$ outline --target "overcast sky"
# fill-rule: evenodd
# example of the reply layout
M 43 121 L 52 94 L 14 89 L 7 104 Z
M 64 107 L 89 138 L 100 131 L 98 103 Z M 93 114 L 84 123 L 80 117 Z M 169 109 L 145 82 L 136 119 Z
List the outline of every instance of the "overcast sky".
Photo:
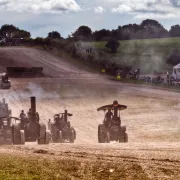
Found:
M 78 27 L 82 25 L 86 25 L 90 27 L 93 31 L 98 30 L 103 28 L 110 29 L 114 29 L 121 25 L 132 23 L 139 23 L 145 19 L 154 19 L 159 21 L 165 28 L 169 29 L 171 25 L 180 24 L 180 0 L 0 0 L 0 24 L 13 24 L 17 26 L 26 30 L 30 31 L 33 37 L 40 36 L 45 37 L 49 31 L 56 30 L 60 32 L 63 37 L 67 37 L 70 33 L 75 31 Z

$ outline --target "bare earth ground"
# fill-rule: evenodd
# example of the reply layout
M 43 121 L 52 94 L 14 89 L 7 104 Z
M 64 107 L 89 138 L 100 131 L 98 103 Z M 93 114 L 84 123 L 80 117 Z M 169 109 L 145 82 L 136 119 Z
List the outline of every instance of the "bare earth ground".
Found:
M 73 114 L 71 121 L 77 132 L 77 139 L 75 144 L 52 144 L 45 146 L 38 146 L 34 143 L 29 143 L 24 146 L 4 146 L 0 148 L 0 153 L 5 154 L 16 154 L 16 156 L 27 156 L 32 158 L 37 157 L 41 159 L 51 159 L 53 162 L 59 159 L 72 160 L 82 163 L 78 166 L 82 169 L 85 168 L 86 163 L 93 167 L 95 164 L 100 163 L 95 172 L 97 174 L 106 171 L 110 172 L 106 178 L 103 176 L 97 176 L 93 179 L 112 179 L 112 176 L 117 170 L 119 174 L 114 179 L 180 179 L 180 129 L 179 112 L 180 104 L 179 100 L 180 96 L 179 92 L 173 92 L 161 89 L 154 89 L 143 86 L 126 84 L 111 81 L 106 77 L 86 72 L 71 64 L 64 60 L 43 51 L 27 48 L 6 48 L 0 50 L 0 66 L 3 71 L 4 66 L 9 66 L 8 61 L 4 60 L 7 58 L 20 65 L 39 65 L 44 67 L 45 74 L 53 77 L 30 79 L 12 79 L 12 88 L 9 90 L 0 90 L 0 98 L 6 98 L 12 110 L 13 116 L 18 116 L 21 109 L 28 110 L 30 106 L 29 97 L 33 95 L 37 97 L 37 109 L 40 115 L 41 120 L 45 122 L 52 118 L 55 113 L 61 112 L 66 109 Z M 127 130 L 129 137 L 129 142 L 126 144 L 113 143 L 107 144 L 97 144 L 97 125 L 103 121 L 104 114 L 95 110 L 100 106 L 111 103 L 116 98 L 120 103 L 128 106 L 127 110 L 121 112 L 122 124 L 127 126 Z M 70 179 L 92 179 L 93 175 L 89 176 L 83 170 L 82 176 L 78 178 L 71 174 Z M 33 153 L 41 149 L 45 150 L 39 154 Z M 109 170 L 104 167 L 104 164 L 108 164 Z M 120 172 L 126 172 L 122 175 Z M 118 167 L 122 170 L 116 169 Z

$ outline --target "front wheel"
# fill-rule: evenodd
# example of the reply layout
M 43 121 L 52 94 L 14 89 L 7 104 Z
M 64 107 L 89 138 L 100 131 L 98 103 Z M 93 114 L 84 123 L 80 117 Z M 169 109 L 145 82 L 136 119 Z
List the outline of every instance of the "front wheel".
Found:
M 124 138 L 124 142 L 128 142 L 128 135 L 129 134 L 125 133 Z
M 63 141 L 63 136 L 62 132 L 63 131 L 57 130 L 57 142 L 62 143 Z
M 45 139 L 45 144 L 49 144 L 51 138 L 51 134 L 49 130 L 46 130 Z
M 128 134 L 125 132 L 121 134 L 119 138 L 119 143 L 123 143 L 128 142 Z
M 110 143 L 110 134 L 107 130 L 106 135 L 106 143 Z
M 46 128 L 45 124 L 39 124 L 40 126 L 39 132 L 40 130 L 39 134 L 38 143 L 39 145 L 44 144 L 46 144 Z
M 105 143 L 105 126 L 102 124 L 101 123 L 98 127 L 98 142 L 101 143 Z

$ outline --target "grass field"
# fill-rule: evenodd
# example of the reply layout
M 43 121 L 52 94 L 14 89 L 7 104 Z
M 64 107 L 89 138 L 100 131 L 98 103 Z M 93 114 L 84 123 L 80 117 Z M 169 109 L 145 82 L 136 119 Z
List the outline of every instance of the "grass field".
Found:
M 180 49 L 180 38 L 165 38 L 163 39 L 152 39 L 138 40 L 120 41 L 120 46 L 118 50 L 118 53 L 114 55 L 111 55 L 111 59 L 119 64 L 124 65 L 130 65 L 134 67 L 135 68 L 140 68 L 142 73 L 151 73 L 155 70 L 157 71 L 166 72 L 167 70 L 172 71 L 172 66 L 166 64 L 166 60 L 170 55 L 172 51 L 176 49 Z M 109 53 L 109 49 L 105 48 L 105 46 L 106 42 L 93 42 L 93 46 L 106 52 Z
M 36 155 L 29 155 L 25 156 L 5 154 L 4 153 L 0 155 L 0 179 L 6 180 L 57 180 L 55 179 L 62 180 L 73 180 L 80 179 L 93 180 L 97 180 L 101 179 L 105 180 L 112 179 L 110 180 L 125 179 L 142 179 L 144 180 L 149 179 L 145 173 L 140 165 L 135 163 L 130 163 L 132 164 L 121 162 L 117 163 L 101 161 L 102 160 L 92 161 L 88 161 L 82 162 L 78 160 L 63 159 L 52 156 L 54 155 L 49 155 L 49 159 L 46 155 L 45 157 Z

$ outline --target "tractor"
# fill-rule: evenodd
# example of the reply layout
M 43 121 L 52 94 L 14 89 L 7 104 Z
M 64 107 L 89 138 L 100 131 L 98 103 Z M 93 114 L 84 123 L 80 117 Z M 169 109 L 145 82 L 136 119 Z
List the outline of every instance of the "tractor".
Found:
M 36 111 L 36 99 L 35 97 L 31 97 L 31 112 L 30 112 L 28 117 L 25 116 L 24 118 L 15 118 L 15 122 L 12 125 L 12 141 L 14 145 L 25 144 L 25 142 L 38 142 L 38 144 L 49 144 L 50 138 L 50 131 L 47 130 L 45 124 L 40 122 L 39 121 L 39 117 L 37 112 Z
M 50 119 L 49 122 L 48 126 L 50 131 L 51 131 L 52 142 L 57 143 L 62 143 L 67 142 L 74 143 L 74 141 L 76 138 L 76 132 L 74 128 L 73 128 L 68 120 L 68 117 L 74 116 L 71 114 L 67 112 L 69 111 L 65 110 L 65 112 L 54 115 L 54 123 L 50 122 L 52 121 Z
M 0 74 L 0 88 L 3 89 L 10 89 L 11 85 L 11 81 L 10 81 L 8 76 L 7 73 L 4 73 Z
M 0 144 L 12 144 L 11 126 L 11 117 L 10 119 L 11 113 L 11 109 L 9 109 L 8 105 L 5 100 L 4 97 L 1 103 L 0 101 Z
M 126 132 L 126 126 L 121 126 L 120 111 L 126 109 L 127 107 L 128 106 L 118 104 L 118 101 L 115 100 L 113 103 L 113 104 L 103 106 L 97 109 L 97 111 L 104 111 L 105 113 L 108 109 L 108 113 L 109 112 L 113 114 L 109 114 L 113 116 L 109 117 L 108 118 L 107 113 L 102 124 L 99 124 L 98 129 L 98 142 L 101 143 L 110 143 L 110 141 L 127 142 L 128 142 L 128 135 Z M 119 111 L 119 115 L 118 113 Z

